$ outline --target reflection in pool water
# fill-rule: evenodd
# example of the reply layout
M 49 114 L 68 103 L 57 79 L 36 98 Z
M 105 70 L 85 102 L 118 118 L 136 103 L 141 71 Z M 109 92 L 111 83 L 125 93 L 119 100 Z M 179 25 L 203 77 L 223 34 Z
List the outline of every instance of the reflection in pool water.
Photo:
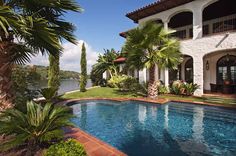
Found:
M 202 155 L 231 156 L 236 155 L 236 120 L 235 111 L 222 109 L 213 107 L 196 106 L 196 105 L 177 103 L 170 103 L 166 105 L 157 105 L 138 102 L 127 102 L 121 103 L 109 101 L 85 101 L 71 106 L 76 117 L 77 118 L 72 119 L 74 123 L 87 132 L 96 137 L 108 143 L 131 156 L 150 156 L 161 155 L 165 156 L 170 155 L 182 156 L 189 155 Z

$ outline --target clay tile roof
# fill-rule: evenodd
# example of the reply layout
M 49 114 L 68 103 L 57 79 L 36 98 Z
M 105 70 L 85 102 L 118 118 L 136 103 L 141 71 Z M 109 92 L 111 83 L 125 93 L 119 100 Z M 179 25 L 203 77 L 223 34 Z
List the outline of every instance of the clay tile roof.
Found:
M 116 63 L 125 62 L 126 60 L 126 58 L 124 57 L 120 57 L 115 60 L 113 61 Z
M 195 0 L 158 0 L 146 6 L 140 8 L 131 12 L 126 14 L 127 17 L 131 19 L 135 22 L 137 23 L 139 19 L 141 19 L 152 15 L 169 9 L 182 5 L 190 2 Z

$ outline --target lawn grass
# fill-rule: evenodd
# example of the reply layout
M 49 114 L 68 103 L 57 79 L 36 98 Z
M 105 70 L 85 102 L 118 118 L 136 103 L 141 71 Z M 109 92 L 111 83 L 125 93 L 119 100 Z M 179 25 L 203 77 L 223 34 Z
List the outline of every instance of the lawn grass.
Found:
M 81 92 L 79 91 L 71 93 L 66 94 L 61 97 L 63 99 L 70 99 L 89 98 L 128 98 L 143 97 L 141 96 L 131 92 L 119 91 L 119 90 L 115 88 L 103 87 L 97 87 L 99 88 L 94 88 L 90 89 L 85 92 Z M 206 102 L 216 104 L 231 104 L 236 105 L 236 100 L 234 99 L 217 98 L 213 97 L 200 97 L 188 96 L 174 95 L 170 94 L 167 94 L 163 95 L 159 95 L 158 98 L 173 100 L 179 101 L 198 102 Z
M 170 94 L 167 94 L 163 95 L 159 95 L 160 98 L 163 98 L 171 100 L 181 100 L 193 102 L 204 102 L 205 101 L 204 98 L 200 97 L 187 96 L 175 95 Z
M 85 92 L 81 92 L 79 91 L 71 93 L 66 94 L 62 96 L 63 99 L 67 99 L 82 98 L 128 98 L 141 97 L 137 95 L 137 94 L 129 92 L 123 92 L 118 90 L 118 89 L 106 87 L 101 87 L 97 88 L 94 88 L 90 89 Z

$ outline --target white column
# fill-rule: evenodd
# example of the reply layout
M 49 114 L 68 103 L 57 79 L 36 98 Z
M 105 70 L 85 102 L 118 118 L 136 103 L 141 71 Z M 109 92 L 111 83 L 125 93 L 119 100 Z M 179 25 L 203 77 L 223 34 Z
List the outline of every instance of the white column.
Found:
M 147 82 L 147 70 L 145 67 L 144 69 L 139 71 L 139 81 L 140 83 Z
M 194 73 L 193 71 L 194 83 L 195 83 L 199 85 L 199 89 L 196 90 L 194 94 L 196 96 L 202 96 L 203 94 L 203 61 L 201 56 L 199 57 L 194 57 L 193 59 L 193 63 Z
M 165 74 L 165 86 L 168 87 L 169 85 L 169 70 L 166 68 L 164 72 Z
M 193 38 L 194 40 L 202 37 L 202 32 L 203 34 L 202 27 L 202 10 L 198 8 L 195 8 L 193 11 Z
M 164 29 L 167 30 L 168 30 L 168 21 L 166 20 L 162 22 L 164 23 Z

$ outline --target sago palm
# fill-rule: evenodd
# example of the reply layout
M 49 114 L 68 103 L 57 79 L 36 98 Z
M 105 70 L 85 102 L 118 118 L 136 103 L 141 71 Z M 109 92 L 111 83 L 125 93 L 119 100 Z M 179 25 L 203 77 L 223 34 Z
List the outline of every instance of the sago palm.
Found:
M 43 107 L 39 104 L 32 102 L 27 102 L 27 112 L 25 113 L 13 108 L 5 110 L 0 116 L 0 133 L 10 137 L 10 139 L 3 143 L 0 143 L 0 150 L 8 150 L 15 147 L 20 146 L 25 146 L 27 150 L 27 155 L 33 155 L 40 145 L 51 143 L 49 142 L 53 140 L 63 139 L 63 132 L 62 127 L 68 126 L 72 126 L 72 123 L 70 122 L 70 118 L 73 117 L 70 112 L 69 108 L 61 106 L 55 106 L 49 103 L 48 103 Z
M 127 33 L 127 39 L 123 50 L 127 52 L 127 62 L 130 67 L 135 67 L 139 69 L 147 67 L 150 71 L 148 94 L 149 97 L 157 97 L 157 87 L 155 83 L 155 66 L 157 65 L 159 69 L 168 68 L 172 69 L 177 67 L 181 60 L 181 54 L 179 48 L 179 42 L 175 39 L 171 37 L 171 32 L 164 30 L 162 26 L 157 24 L 154 22 L 148 22 L 144 25 L 133 29 Z
M 23 64 L 30 61 L 30 57 L 40 52 L 44 54 L 49 53 L 54 55 L 58 55 L 62 50 L 59 40 L 64 38 L 70 41 L 74 41 L 73 35 L 71 38 L 71 33 L 73 29 L 72 25 L 65 22 L 61 19 L 62 13 L 68 10 L 77 11 L 81 8 L 72 0 L 45 0 L 41 1 L 37 0 L 0 0 L 0 110 L 7 108 L 12 106 L 13 96 L 11 89 L 12 83 L 10 78 L 12 71 L 12 67 L 14 63 L 18 63 Z M 50 15 L 54 15 L 58 18 L 56 18 Z

